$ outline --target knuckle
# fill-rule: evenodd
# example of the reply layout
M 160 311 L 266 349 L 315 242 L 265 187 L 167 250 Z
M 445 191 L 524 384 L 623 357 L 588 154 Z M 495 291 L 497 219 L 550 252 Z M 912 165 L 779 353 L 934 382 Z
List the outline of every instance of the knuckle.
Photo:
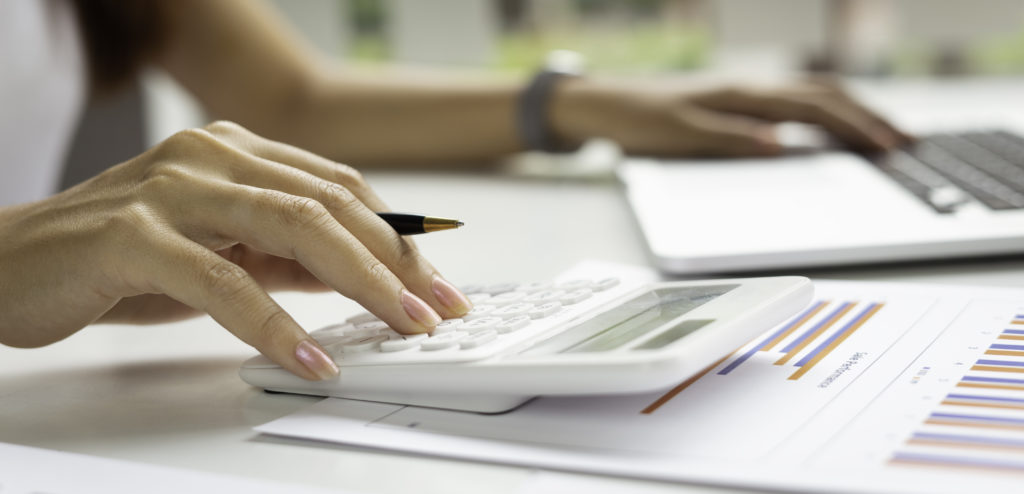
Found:
M 218 135 L 236 135 L 249 133 L 249 131 L 241 125 L 229 120 L 217 120 L 205 126 L 204 129 L 213 134 Z
M 393 273 L 385 265 L 375 258 L 367 260 L 365 264 L 365 270 L 370 281 L 375 284 L 389 284 L 395 279 Z
M 324 205 L 313 199 L 305 197 L 286 195 L 279 196 L 277 210 L 282 223 L 289 227 L 294 228 L 303 229 L 320 226 L 324 224 L 332 218 Z
M 335 171 L 335 182 L 345 186 L 350 189 L 366 187 L 366 183 L 362 173 L 357 170 L 353 167 L 339 163 L 334 167 Z
M 285 333 L 282 329 L 291 323 L 291 318 L 282 310 L 275 308 L 258 317 L 259 322 L 255 327 L 250 337 L 252 339 L 251 344 L 256 347 L 262 349 L 277 347 L 284 343 L 283 341 Z
M 223 301 L 237 301 L 247 288 L 249 275 L 245 270 L 238 266 L 226 261 L 220 261 L 208 266 L 202 273 L 202 282 L 209 292 L 211 297 Z
M 361 201 L 348 189 L 336 183 L 325 181 L 319 181 L 317 185 L 317 192 L 321 202 L 328 210 L 346 210 L 361 205 Z
M 207 130 L 202 128 L 190 128 L 188 129 L 180 130 L 164 141 L 160 146 L 164 148 L 174 146 L 177 150 L 177 146 L 186 145 L 201 146 L 219 143 L 218 139 L 211 133 Z

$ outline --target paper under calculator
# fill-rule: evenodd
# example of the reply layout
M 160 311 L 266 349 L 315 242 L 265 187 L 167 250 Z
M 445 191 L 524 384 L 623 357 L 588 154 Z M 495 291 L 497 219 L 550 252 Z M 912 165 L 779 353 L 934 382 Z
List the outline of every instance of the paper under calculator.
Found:
M 335 380 L 311 382 L 292 375 L 261 355 L 244 362 L 239 373 L 244 381 L 271 391 L 326 396 L 492 413 L 510 410 L 537 395 L 579 395 L 647 392 L 676 385 L 802 309 L 810 302 L 814 290 L 809 280 L 798 276 L 630 284 L 615 278 L 468 286 L 462 288 L 474 303 L 473 310 L 460 319 L 443 320 L 431 334 L 400 335 L 368 312 L 310 333 L 336 361 L 342 374 Z

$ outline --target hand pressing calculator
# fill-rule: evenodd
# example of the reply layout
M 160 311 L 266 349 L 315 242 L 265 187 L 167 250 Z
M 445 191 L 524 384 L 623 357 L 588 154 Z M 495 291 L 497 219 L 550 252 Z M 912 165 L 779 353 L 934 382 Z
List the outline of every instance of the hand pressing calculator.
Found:
M 465 317 L 442 321 L 431 334 L 401 335 L 367 312 L 310 333 L 334 359 L 341 371 L 337 380 L 307 381 L 291 374 L 262 355 L 245 361 L 239 373 L 244 381 L 270 391 L 337 397 L 490 413 L 507 411 L 538 395 L 580 395 L 648 392 L 676 385 L 802 309 L 810 302 L 813 290 L 809 279 L 798 277 L 759 278 L 630 284 L 614 278 L 560 282 L 509 283 L 463 287 L 475 306 Z

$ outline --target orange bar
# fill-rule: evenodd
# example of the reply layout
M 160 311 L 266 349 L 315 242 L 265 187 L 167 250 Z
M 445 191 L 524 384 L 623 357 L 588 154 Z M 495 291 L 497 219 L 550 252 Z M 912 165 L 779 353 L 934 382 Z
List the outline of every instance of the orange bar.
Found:
M 892 465 L 918 466 L 935 467 L 948 467 L 972 470 L 978 470 L 990 472 L 994 471 L 1005 472 L 1009 471 L 1016 472 L 1021 471 L 1013 468 L 1002 468 L 995 466 L 990 466 L 966 464 L 961 464 L 942 462 L 937 462 L 922 460 L 900 459 L 891 459 L 888 463 Z
M 1024 320 L 1020 319 L 1016 319 L 1010 322 L 1012 323 L 1009 324 L 1018 325 L 1024 325 Z
M 988 428 L 1003 429 L 1016 430 L 1020 431 L 1024 430 L 1024 425 L 1000 424 L 996 424 L 976 422 L 967 422 L 939 419 L 928 419 L 924 423 L 935 425 L 946 425 L 966 427 L 973 427 Z
M 952 441 L 947 441 L 932 439 L 909 439 L 906 444 L 929 446 L 952 447 L 962 448 L 985 449 L 991 449 L 1004 451 L 1008 449 L 1013 450 L 1017 450 L 1024 449 L 1024 447 L 1013 445 L 979 444 L 967 443 Z
M 663 405 L 672 399 L 681 392 L 729 358 L 733 356 L 736 352 L 731 353 L 707 367 L 697 374 L 684 381 L 672 389 L 642 410 L 640 414 L 651 414 Z
M 1011 409 L 1024 410 L 1024 404 L 989 403 L 984 403 L 969 401 L 949 400 L 945 400 L 940 404 L 944 405 L 965 406 L 969 406 L 989 408 Z
M 1003 334 L 998 337 L 998 339 L 1011 340 L 1024 340 L 1024 335 Z
M 789 352 L 779 359 L 774 365 L 782 365 L 789 361 L 794 356 L 819 337 L 857 305 L 856 303 L 852 303 L 842 310 L 831 317 L 826 321 L 812 334 Z
M 1024 351 L 1004 350 L 987 350 L 984 354 L 993 355 L 1016 356 L 1020 357 L 1024 357 Z
M 1005 372 L 1020 373 L 1024 373 L 1024 368 L 1008 367 L 997 366 L 979 365 L 975 365 L 971 367 L 971 370 L 978 371 L 986 371 Z
M 808 313 L 798 321 L 796 321 L 790 329 L 774 338 L 765 345 L 760 351 L 769 351 L 776 345 L 801 327 L 809 320 L 813 318 L 832 302 L 825 300 L 822 304 L 812 311 Z
M 1013 390 L 1024 391 L 1024 385 L 1001 384 L 989 383 L 959 382 L 956 387 L 979 388 L 999 389 L 1006 390 Z
M 865 314 L 853 325 L 805 364 L 790 376 L 787 380 L 794 380 L 798 379 L 807 372 L 826 356 L 841 344 L 848 337 L 855 332 L 881 309 L 885 304 L 879 303 L 872 308 L 869 312 Z

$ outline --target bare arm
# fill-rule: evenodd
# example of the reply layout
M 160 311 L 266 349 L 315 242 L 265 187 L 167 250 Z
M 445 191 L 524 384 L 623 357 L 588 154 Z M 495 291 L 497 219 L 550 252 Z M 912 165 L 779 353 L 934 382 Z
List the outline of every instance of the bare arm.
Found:
M 519 88 L 516 84 L 477 83 L 465 81 L 357 77 L 346 73 L 330 61 L 320 58 L 263 3 L 249 0 L 185 1 L 172 10 L 171 37 L 161 62 L 217 118 L 232 119 L 262 134 L 339 160 L 362 166 L 384 164 L 453 163 L 480 162 L 519 150 L 520 146 L 514 128 L 514 100 Z
M 170 42 L 160 62 L 218 117 L 235 120 L 267 136 L 358 166 L 428 164 L 479 164 L 522 149 L 516 129 L 516 100 L 522 84 L 389 77 L 359 78 L 316 56 L 265 4 L 252 0 L 180 0 L 175 3 Z M 819 124 L 852 147 L 875 150 L 901 144 L 907 137 L 849 97 L 834 84 L 802 82 L 774 88 L 721 88 L 697 90 L 676 84 L 610 83 L 580 79 L 561 83 L 553 95 L 549 121 L 555 134 L 571 147 L 590 137 L 610 137 L 630 153 L 675 156 L 770 155 L 779 151 L 770 122 L 793 120 Z

